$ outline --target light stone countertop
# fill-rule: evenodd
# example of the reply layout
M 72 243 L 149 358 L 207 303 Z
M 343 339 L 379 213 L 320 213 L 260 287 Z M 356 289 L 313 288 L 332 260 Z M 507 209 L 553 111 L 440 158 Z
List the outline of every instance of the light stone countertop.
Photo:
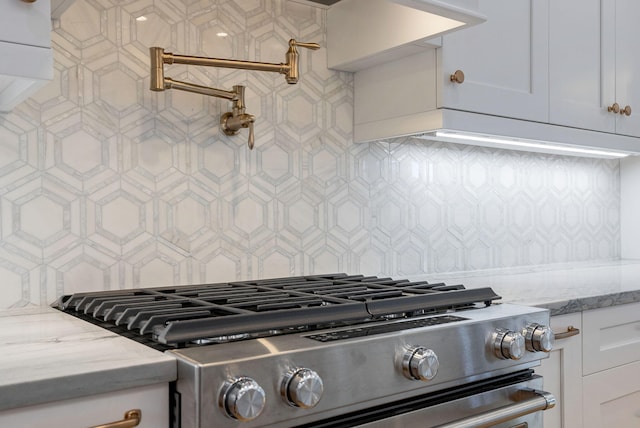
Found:
M 616 261 L 544 265 L 527 267 L 413 276 L 412 280 L 442 281 L 450 285 L 463 284 L 466 288 L 491 287 L 498 295 L 502 296 L 502 302 L 542 307 L 550 309 L 552 316 L 640 301 L 640 260 L 618 260 Z
M 173 357 L 48 307 L 29 307 L 0 311 L 0 398 L 0 410 L 25 406 L 148 385 L 173 381 L 177 375 L 177 364 Z

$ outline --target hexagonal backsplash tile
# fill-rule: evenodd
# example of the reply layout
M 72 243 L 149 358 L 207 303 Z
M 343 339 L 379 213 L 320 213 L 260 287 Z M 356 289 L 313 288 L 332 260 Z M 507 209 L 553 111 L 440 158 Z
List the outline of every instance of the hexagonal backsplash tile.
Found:
M 0 307 L 51 303 L 58 295 L 80 291 L 206 282 L 341 271 L 396 276 L 569 261 L 613 259 L 619 256 L 619 162 L 554 156 L 401 139 L 356 145 L 352 141 L 353 75 L 326 69 L 326 11 L 286 0 L 246 1 L 117 0 L 109 1 L 77 0 L 54 25 L 55 78 L 47 87 L 0 120 Z M 235 84 L 246 85 L 247 112 L 256 115 L 256 150 L 247 150 L 245 130 L 230 138 L 219 131 L 219 115 L 231 107 L 227 101 L 177 91 L 149 92 L 148 47 L 157 45 L 175 53 L 275 62 L 282 62 L 288 38 L 321 43 L 320 51 L 300 50 L 301 82 L 289 86 L 280 74 L 174 65 L 167 66 L 166 76 L 226 89 Z

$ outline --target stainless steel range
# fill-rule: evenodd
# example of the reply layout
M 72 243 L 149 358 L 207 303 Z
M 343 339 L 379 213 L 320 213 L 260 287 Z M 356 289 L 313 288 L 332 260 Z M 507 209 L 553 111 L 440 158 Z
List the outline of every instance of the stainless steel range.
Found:
M 490 288 L 466 289 L 462 286 L 342 274 L 335 274 L 228 283 L 84 293 L 62 297 L 56 305 L 59 309 L 175 355 L 178 362 L 178 379 L 174 384 L 170 402 L 174 427 L 191 428 L 276 426 L 281 427 L 482 427 L 489 426 L 527 428 L 542 427 L 541 410 L 552 407 L 556 400 L 542 389 L 542 379 L 531 370 L 551 350 L 553 338 L 547 309 L 495 303 L 500 298 Z

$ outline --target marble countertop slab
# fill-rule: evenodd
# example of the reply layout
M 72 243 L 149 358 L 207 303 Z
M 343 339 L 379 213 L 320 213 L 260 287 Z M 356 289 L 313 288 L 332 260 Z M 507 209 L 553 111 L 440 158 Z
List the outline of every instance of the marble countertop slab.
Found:
M 0 311 L 0 410 L 119 390 L 175 380 L 177 375 L 176 361 L 173 357 L 48 307 L 30 307 Z
M 442 281 L 448 284 L 463 284 L 466 288 L 490 287 L 502 297 L 502 302 L 536 306 L 550 309 L 552 315 L 557 315 L 635 302 L 640 302 L 640 260 L 619 260 L 610 262 L 545 265 L 528 267 L 452 273 L 411 277 L 412 280 Z

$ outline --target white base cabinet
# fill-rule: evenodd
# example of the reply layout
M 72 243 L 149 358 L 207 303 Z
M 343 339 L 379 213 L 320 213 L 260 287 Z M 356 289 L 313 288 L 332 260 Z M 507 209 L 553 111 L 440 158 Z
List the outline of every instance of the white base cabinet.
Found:
M 583 312 L 584 335 L 583 340 L 583 375 L 584 428 L 614 427 L 640 427 L 640 303 L 629 304 Z
M 127 411 L 137 409 L 141 410 L 141 419 L 137 428 L 169 428 L 169 398 L 168 383 L 159 384 L 61 401 L 8 410 L 0 412 L 0 427 L 50 428 L 54 427 L 85 428 L 98 426 L 122 420 Z
M 536 372 L 544 376 L 545 389 L 555 395 L 558 402 L 556 408 L 544 412 L 545 428 L 601 428 L 605 427 L 640 428 L 640 303 L 632 303 L 560 316 L 552 317 L 551 324 L 555 332 L 566 332 L 568 327 L 572 326 L 581 330 L 581 334 L 557 341 L 549 359 L 544 360 Z
M 556 397 L 557 403 L 555 407 L 543 412 L 545 428 L 583 428 L 582 413 L 582 335 L 579 334 L 556 340 L 554 349 L 550 354 L 548 359 L 542 361 L 541 366 L 534 371 L 544 377 L 544 390 L 550 392 Z M 551 321 L 551 326 L 554 332 L 564 334 L 572 329 L 582 329 L 581 312 L 553 317 Z

